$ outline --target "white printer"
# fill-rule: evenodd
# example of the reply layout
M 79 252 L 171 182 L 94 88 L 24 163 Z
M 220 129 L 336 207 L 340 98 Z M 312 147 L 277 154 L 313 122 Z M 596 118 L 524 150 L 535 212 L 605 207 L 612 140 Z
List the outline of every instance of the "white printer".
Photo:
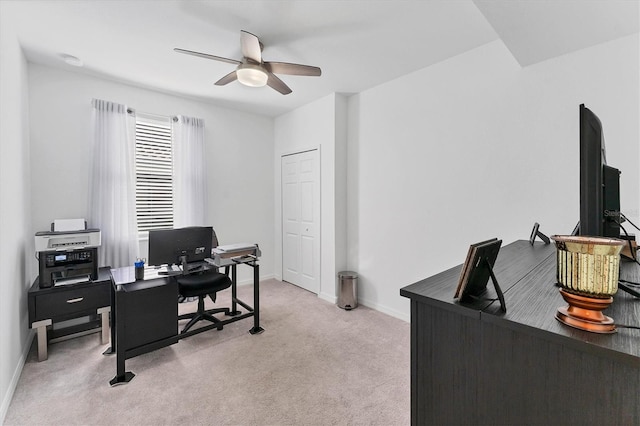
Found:
M 41 289 L 57 285 L 66 285 L 81 282 L 96 280 L 98 271 L 98 259 L 97 250 L 101 243 L 101 234 L 99 229 L 69 229 L 87 225 L 82 218 L 71 222 L 67 221 L 54 221 L 51 231 L 37 232 L 35 236 L 35 248 L 38 253 L 39 265 L 39 282 Z

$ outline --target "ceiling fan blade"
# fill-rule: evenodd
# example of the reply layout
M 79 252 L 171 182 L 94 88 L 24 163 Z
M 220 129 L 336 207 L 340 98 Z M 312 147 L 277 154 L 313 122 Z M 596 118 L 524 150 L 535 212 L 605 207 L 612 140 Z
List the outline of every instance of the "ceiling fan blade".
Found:
M 236 60 L 217 56 L 198 52 L 178 48 L 174 48 L 175 52 L 187 54 L 204 58 L 209 59 L 215 60 L 232 64 L 239 65 L 241 61 Z
M 237 75 L 235 70 L 230 73 L 226 75 L 216 82 L 215 85 L 222 86 L 232 82 L 236 80 L 237 79 Z
M 243 56 L 254 61 L 258 64 L 262 64 L 261 48 L 259 38 L 255 35 L 245 31 L 241 29 L 241 47 Z
M 281 62 L 265 62 L 264 65 L 270 72 L 278 74 L 296 75 L 307 76 L 321 76 L 321 68 L 313 66 L 289 63 Z
M 284 95 L 286 95 L 292 92 L 292 91 L 285 83 L 272 73 L 268 72 L 268 76 L 267 85 Z

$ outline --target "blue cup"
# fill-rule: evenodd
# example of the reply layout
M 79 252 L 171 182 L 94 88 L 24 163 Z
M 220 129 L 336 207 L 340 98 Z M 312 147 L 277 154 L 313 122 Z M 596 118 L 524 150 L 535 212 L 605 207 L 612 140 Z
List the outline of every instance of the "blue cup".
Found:
M 135 279 L 138 280 L 143 280 L 144 278 L 144 260 L 139 259 L 134 263 L 135 271 Z

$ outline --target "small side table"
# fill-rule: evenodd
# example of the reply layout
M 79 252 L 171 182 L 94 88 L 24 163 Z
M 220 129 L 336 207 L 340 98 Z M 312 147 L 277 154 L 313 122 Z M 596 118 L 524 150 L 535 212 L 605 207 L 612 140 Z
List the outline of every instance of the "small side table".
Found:
M 88 282 L 48 288 L 40 288 L 37 277 L 28 292 L 29 325 L 37 331 L 38 351 L 38 361 L 45 361 L 48 357 L 48 342 L 64 338 L 70 338 L 101 330 L 101 344 L 107 344 L 109 340 L 109 320 L 111 307 L 110 294 L 110 268 L 106 267 L 99 269 L 97 280 Z M 99 318 L 80 324 L 53 330 L 51 326 L 55 323 L 85 316 L 97 315 Z

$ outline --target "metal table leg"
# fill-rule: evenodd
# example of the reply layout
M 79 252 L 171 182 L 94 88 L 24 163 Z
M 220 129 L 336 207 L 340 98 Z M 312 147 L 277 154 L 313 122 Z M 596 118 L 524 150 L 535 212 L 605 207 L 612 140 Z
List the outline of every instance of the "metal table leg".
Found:
M 125 350 L 129 343 L 124 340 L 126 326 L 125 322 L 126 316 L 122 314 L 126 311 L 126 301 L 125 297 L 126 293 L 115 291 L 112 286 L 113 296 L 112 303 L 114 303 L 114 326 L 112 330 L 116 333 L 111 335 L 113 338 L 111 344 L 110 353 L 116 353 L 116 375 L 109 382 L 112 387 L 118 385 L 129 382 L 135 377 L 134 373 L 125 370 L 126 355 Z
M 236 316 L 242 314 L 237 308 L 237 264 L 232 264 L 231 267 L 232 294 L 232 304 L 230 312 L 227 316 Z
M 106 307 L 98 308 L 97 312 L 101 318 L 101 344 L 105 344 L 109 343 L 110 331 L 109 320 L 109 316 L 111 309 L 110 305 Z
M 254 318 L 254 327 L 250 331 L 251 334 L 260 334 L 265 330 L 260 326 L 259 309 L 260 309 L 259 304 L 259 265 L 255 262 L 253 266 L 254 270 L 254 310 L 253 314 Z
M 45 320 L 37 321 L 32 324 L 32 328 L 36 329 L 37 334 L 38 348 L 38 361 L 43 361 L 48 358 L 47 337 L 47 326 L 52 325 L 52 319 L 46 319 Z

